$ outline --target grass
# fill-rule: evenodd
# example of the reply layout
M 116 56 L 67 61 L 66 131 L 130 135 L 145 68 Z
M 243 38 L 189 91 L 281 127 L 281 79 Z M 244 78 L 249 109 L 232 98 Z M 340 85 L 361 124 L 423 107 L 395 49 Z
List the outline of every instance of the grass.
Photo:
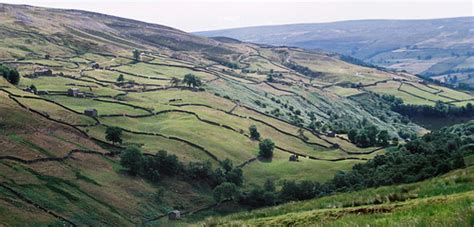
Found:
M 359 94 L 362 93 L 361 91 L 354 88 L 348 88 L 336 86 L 332 86 L 327 89 L 328 90 L 340 96 L 346 97 Z
M 431 101 L 419 98 L 414 96 L 397 90 L 400 84 L 398 82 L 394 82 L 390 81 L 390 82 L 379 84 L 376 86 L 364 88 L 366 89 L 380 94 L 393 95 L 400 98 L 404 101 L 405 104 L 426 105 L 434 105 L 435 103 Z
M 251 212 L 244 212 L 222 217 L 210 218 L 203 223 L 217 225 L 318 225 L 331 226 L 364 225 L 368 224 L 378 226 L 384 226 L 390 223 L 403 223 L 404 225 L 461 226 L 471 223 L 474 215 L 471 204 L 474 198 L 472 190 L 474 183 L 473 173 L 474 169 L 471 165 L 465 169 L 456 170 L 443 176 L 417 183 L 368 189 L 349 193 L 343 193 L 311 200 L 284 204 L 274 207 L 255 210 Z
M 148 114 L 148 112 L 144 110 L 140 109 L 136 109 L 132 107 L 124 105 L 99 101 L 87 98 L 78 98 L 66 96 L 45 96 L 45 98 L 55 101 L 72 109 L 79 112 L 83 112 L 87 109 L 93 108 L 97 109 L 99 115 L 104 114 L 120 114 L 139 115 Z
M 190 73 L 194 74 L 204 80 L 209 80 L 214 78 L 214 76 L 207 73 L 199 72 L 195 71 L 185 68 L 178 67 L 168 66 L 153 65 L 144 63 L 138 63 L 131 65 L 126 65 L 114 68 L 121 71 L 152 77 L 159 78 L 166 78 L 171 79 L 169 78 L 175 77 L 183 79 L 186 74 Z
M 281 185 L 282 181 L 287 180 L 309 180 L 321 182 L 324 182 L 332 178 L 333 175 L 339 171 L 344 170 L 349 170 L 354 164 L 362 162 L 353 160 L 334 162 L 313 160 L 300 157 L 298 162 L 290 162 L 289 159 L 290 154 L 277 150 L 275 150 L 273 160 L 257 160 L 247 165 L 243 168 L 245 183 L 244 181 L 245 187 L 249 188 L 252 185 L 257 185 L 262 186 L 267 179 L 273 180 L 277 185 Z
M 249 57 L 243 60 L 243 62 L 250 64 L 249 65 L 246 69 L 250 70 L 251 71 L 256 71 L 269 72 L 270 70 L 279 71 L 288 71 L 288 70 L 280 66 L 275 65 L 273 64 L 269 61 L 268 60 L 261 57 L 255 56 L 251 56 L 253 57 Z
M 420 97 L 423 97 L 431 101 L 435 101 L 448 102 L 453 100 L 436 95 L 432 94 L 433 93 L 426 92 L 417 88 L 412 86 L 402 85 L 400 88 L 401 91 L 405 91 Z
M 92 118 L 72 112 L 58 105 L 41 100 L 35 99 L 21 98 L 17 98 L 20 102 L 30 108 L 45 114 L 53 119 L 59 120 L 65 122 L 72 124 L 93 124 L 96 122 Z
M 208 124 L 197 120 L 195 116 L 181 113 L 168 113 L 151 117 L 135 119 L 127 118 L 105 118 L 100 120 L 107 125 L 113 125 L 132 130 L 153 133 L 160 133 L 169 136 L 176 136 L 200 145 L 207 148 L 209 151 L 221 159 L 229 158 L 235 163 L 239 163 L 247 160 L 253 157 L 257 154 L 257 143 L 250 140 L 241 134 L 225 129 L 221 127 Z M 227 141 L 224 143 L 221 141 Z

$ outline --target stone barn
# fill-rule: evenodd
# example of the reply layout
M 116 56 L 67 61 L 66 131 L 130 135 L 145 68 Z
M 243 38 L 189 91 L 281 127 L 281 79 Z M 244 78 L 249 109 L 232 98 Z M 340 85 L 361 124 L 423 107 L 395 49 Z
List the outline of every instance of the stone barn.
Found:
M 179 220 L 181 217 L 180 211 L 178 210 L 173 210 L 169 212 L 168 215 L 168 219 L 171 220 Z
M 87 116 L 93 117 L 97 117 L 98 115 L 98 111 L 95 109 L 86 109 L 85 111 L 84 109 L 84 114 Z
M 334 133 L 336 132 L 330 131 L 327 133 L 328 138 L 329 137 L 335 137 L 336 134 Z
M 52 70 L 47 68 L 43 68 L 39 69 L 36 69 L 33 74 L 33 77 L 44 76 L 53 76 Z
M 68 95 L 71 96 L 76 97 L 79 93 L 79 89 L 77 88 L 69 88 L 68 91 Z
M 100 65 L 98 63 L 94 62 L 95 63 L 91 63 L 90 67 L 91 65 L 91 68 L 95 69 L 99 69 L 100 67 Z
M 297 162 L 298 160 L 298 155 L 293 154 L 289 157 L 289 161 L 292 161 Z

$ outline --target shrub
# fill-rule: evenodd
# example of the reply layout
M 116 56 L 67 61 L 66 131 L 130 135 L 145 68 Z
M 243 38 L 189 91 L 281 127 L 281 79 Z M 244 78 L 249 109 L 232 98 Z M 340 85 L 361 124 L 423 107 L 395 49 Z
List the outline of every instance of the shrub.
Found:
M 259 143 L 259 155 L 264 158 L 272 158 L 273 154 L 273 153 L 275 146 L 274 142 L 270 139 L 266 138 L 268 139 L 265 139 Z

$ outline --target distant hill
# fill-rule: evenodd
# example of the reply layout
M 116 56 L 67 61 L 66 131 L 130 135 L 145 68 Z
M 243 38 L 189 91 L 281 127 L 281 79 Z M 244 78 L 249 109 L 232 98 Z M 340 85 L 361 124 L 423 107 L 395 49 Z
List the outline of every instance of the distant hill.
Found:
M 351 56 L 378 65 L 420 74 L 453 83 L 463 82 L 474 85 L 474 17 L 462 17 L 457 18 L 422 20 L 368 20 L 346 21 L 329 23 L 297 24 L 240 28 L 200 32 L 194 34 L 211 37 L 216 36 L 225 36 L 249 42 L 278 45 L 294 46 L 309 49 L 320 49 Z M 453 77 L 457 75 L 457 80 Z

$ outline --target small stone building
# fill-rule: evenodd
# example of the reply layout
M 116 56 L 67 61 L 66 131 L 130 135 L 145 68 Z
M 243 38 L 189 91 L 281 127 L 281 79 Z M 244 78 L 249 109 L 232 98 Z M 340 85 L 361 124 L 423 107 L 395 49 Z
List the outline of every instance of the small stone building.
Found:
M 69 88 L 68 91 L 68 95 L 71 96 L 76 97 L 79 93 L 79 89 L 77 88 Z
M 180 211 L 178 210 L 173 210 L 169 212 L 168 215 L 168 219 L 171 220 L 179 220 L 181 217 Z
M 84 109 L 84 114 L 87 116 L 93 117 L 97 117 L 98 115 L 98 111 L 95 109 L 86 109 L 85 111 Z
M 327 133 L 328 138 L 329 137 L 335 137 L 336 134 L 334 133 L 336 132 L 330 131 Z
M 36 69 L 33 74 L 33 77 L 44 76 L 53 76 L 52 70 L 47 68 L 43 68 L 39 69 Z
M 98 63 L 94 62 L 90 64 L 91 68 L 95 69 L 99 69 L 100 67 L 100 65 Z
M 293 154 L 289 157 L 289 161 L 294 161 L 294 162 L 298 161 L 298 155 Z
M 34 89 L 33 89 L 29 87 L 25 88 L 24 87 L 23 91 L 31 93 L 35 93 Z

